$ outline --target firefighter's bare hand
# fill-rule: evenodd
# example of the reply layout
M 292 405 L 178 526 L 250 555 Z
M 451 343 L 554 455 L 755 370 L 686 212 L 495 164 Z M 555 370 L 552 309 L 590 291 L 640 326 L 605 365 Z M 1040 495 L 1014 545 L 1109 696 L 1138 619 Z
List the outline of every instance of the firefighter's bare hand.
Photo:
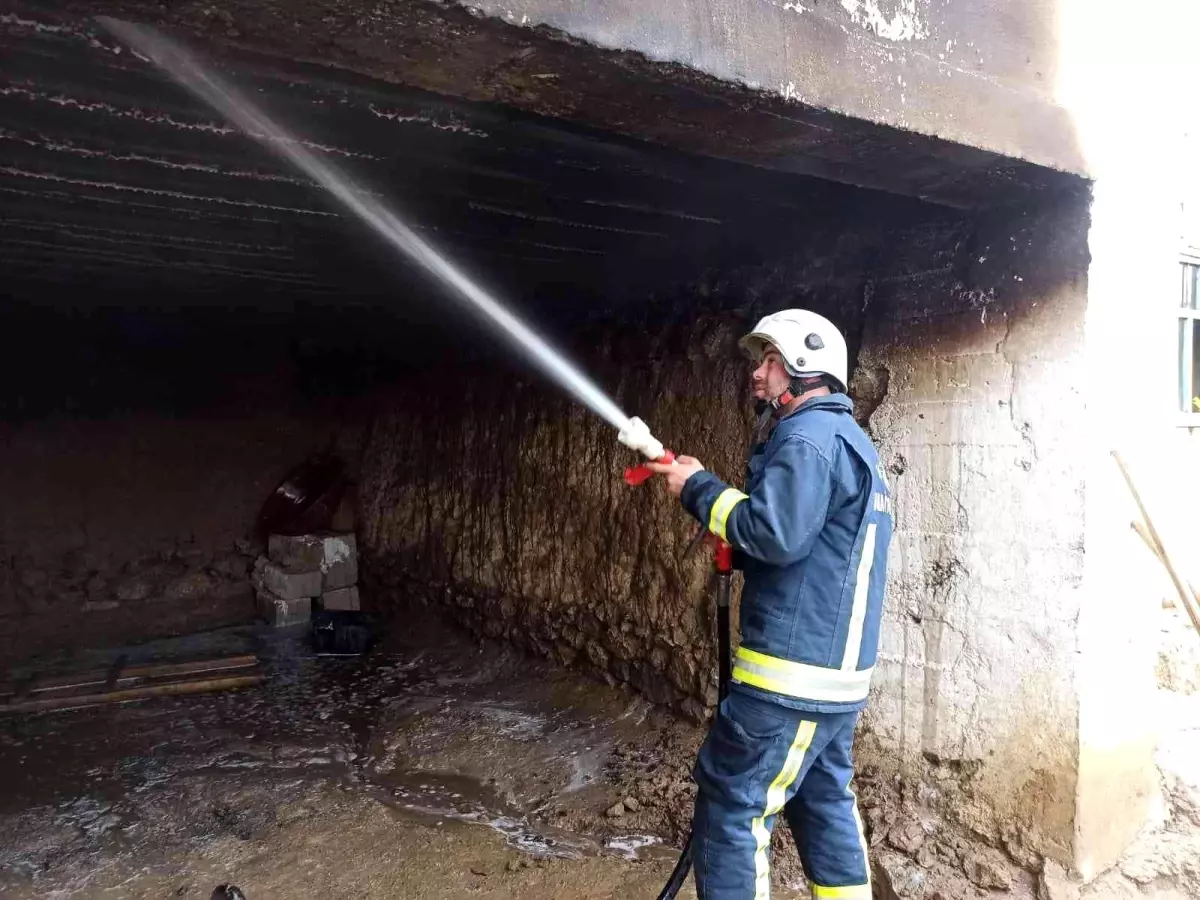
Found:
M 679 456 L 671 463 L 664 464 L 653 462 L 648 463 L 648 467 L 657 474 L 666 476 L 667 488 L 672 495 L 679 496 L 687 480 L 693 475 L 704 470 L 704 466 L 698 459 L 688 456 Z

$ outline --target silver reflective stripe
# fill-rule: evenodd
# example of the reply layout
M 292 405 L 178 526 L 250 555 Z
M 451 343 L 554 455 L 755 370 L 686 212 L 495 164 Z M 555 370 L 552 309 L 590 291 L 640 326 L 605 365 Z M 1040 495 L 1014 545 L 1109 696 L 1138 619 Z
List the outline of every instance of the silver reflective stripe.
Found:
M 734 681 L 799 699 L 828 702 L 856 702 L 867 698 L 873 670 L 850 671 L 789 661 L 769 656 L 740 646 L 732 675 Z
M 876 523 L 870 522 L 867 527 L 857 573 L 847 639 L 841 669 L 847 671 L 856 669 L 861 649 L 871 576 L 875 552 L 876 534 Z

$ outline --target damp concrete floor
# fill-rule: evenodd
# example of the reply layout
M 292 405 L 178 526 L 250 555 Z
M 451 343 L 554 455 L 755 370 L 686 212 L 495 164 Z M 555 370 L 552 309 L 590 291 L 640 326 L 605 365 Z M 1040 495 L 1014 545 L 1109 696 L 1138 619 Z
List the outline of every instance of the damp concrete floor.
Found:
M 123 649 L 132 663 L 255 652 L 264 660 L 270 677 L 257 688 L 0 719 L 0 894 L 6 897 L 207 898 L 217 883 L 234 882 L 251 898 L 357 897 L 653 898 L 671 870 L 692 797 L 686 770 L 702 732 L 620 688 L 609 688 L 434 623 L 394 628 L 366 659 L 317 657 L 298 631 L 243 627 Z M 115 652 L 71 659 L 73 669 L 103 667 Z M 644 805 L 628 795 L 631 776 L 640 782 Z

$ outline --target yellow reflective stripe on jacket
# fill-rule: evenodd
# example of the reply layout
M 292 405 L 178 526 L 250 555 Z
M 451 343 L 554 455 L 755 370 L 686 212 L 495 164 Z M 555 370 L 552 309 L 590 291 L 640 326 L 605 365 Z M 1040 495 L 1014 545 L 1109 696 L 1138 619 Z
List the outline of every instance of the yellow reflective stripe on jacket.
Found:
M 871 886 L 869 884 L 843 887 L 826 887 L 813 884 L 811 888 L 813 898 L 821 898 L 821 900 L 872 900 Z
M 844 670 L 795 662 L 774 657 L 739 646 L 732 675 L 734 681 L 746 684 L 768 691 L 799 699 L 827 702 L 855 702 L 866 699 L 874 669 L 856 670 Z
M 747 495 L 733 488 L 727 488 L 718 497 L 710 509 L 709 531 L 726 541 L 726 527 L 729 516 L 734 508 L 740 503 L 748 499 Z

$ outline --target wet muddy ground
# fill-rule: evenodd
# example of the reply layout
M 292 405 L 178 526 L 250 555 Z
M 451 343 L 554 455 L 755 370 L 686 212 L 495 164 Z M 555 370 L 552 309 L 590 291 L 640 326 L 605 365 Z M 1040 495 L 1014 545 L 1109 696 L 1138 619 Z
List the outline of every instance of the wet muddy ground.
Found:
M 688 772 L 703 731 L 626 690 L 600 685 L 500 645 L 478 642 L 456 629 L 421 619 L 392 625 L 382 644 L 364 659 L 317 657 L 298 631 L 243 627 L 59 661 L 70 670 L 101 668 L 125 651 L 129 664 L 256 653 L 270 675 L 261 686 L 237 692 L 158 699 L 132 704 L 0 719 L 0 897 L 208 898 L 215 884 L 236 882 L 251 900 L 266 898 L 517 898 L 524 900 L 654 897 L 665 881 L 689 823 L 693 792 Z M 1167 821 L 1146 833 L 1118 867 L 1082 892 L 1090 900 L 1200 898 L 1200 784 L 1195 752 L 1200 696 L 1163 695 L 1172 699 L 1173 736 L 1160 751 Z M 906 818 L 900 802 L 864 770 L 860 786 L 872 850 L 889 874 L 889 898 L 1040 896 L 1035 877 L 976 840 L 946 863 L 939 855 L 957 834 L 947 824 L 913 853 L 901 853 L 909 823 L 930 821 L 928 811 Z M 802 897 L 802 877 L 782 831 L 775 842 L 774 897 Z M 1009 892 L 979 885 L 971 872 L 1003 873 Z M 680 897 L 694 900 L 690 880 Z
M 685 770 L 702 732 L 623 690 L 598 685 L 495 645 L 481 645 L 454 630 L 427 623 L 396 628 L 366 660 L 314 656 L 299 633 L 244 627 L 126 649 L 130 662 L 257 652 L 271 675 L 261 686 L 245 690 L 0 720 L 0 893 L 7 897 L 207 897 L 215 884 L 231 880 L 256 897 L 625 897 L 654 896 L 671 869 L 692 802 Z M 72 659 L 72 668 L 103 666 L 114 654 Z

